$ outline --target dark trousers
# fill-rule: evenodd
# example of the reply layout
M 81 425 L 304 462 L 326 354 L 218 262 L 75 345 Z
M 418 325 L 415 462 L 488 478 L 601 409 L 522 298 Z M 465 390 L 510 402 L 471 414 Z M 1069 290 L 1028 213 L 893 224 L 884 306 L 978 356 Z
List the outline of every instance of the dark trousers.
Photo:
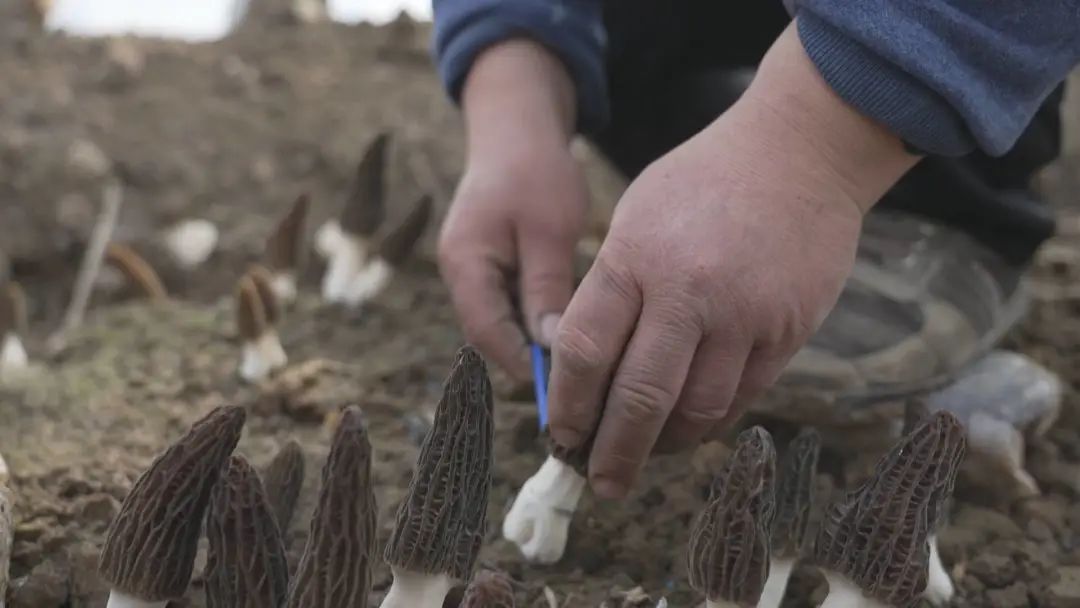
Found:
M 709 124 L 738 98 L 762 56 L 791 19 L 779 0 L 763 0 L 732 3 L 709 0 L 608 0 L 605 13 L 609 39 L 608 73 L 613 120 L 592 140 L 626 177 L 633 178 L 650 163 Z M 963 230 L 1016 264 L 1025 264 L 1039 245 L 1054 233 L 1054 217 L 1028 186 L 1036 172 L 1060 155 L 1061 141 L 1060 107 L 1064 90 L 1063 84 L 1052 93 L 1013 149 L 1000 158 L 976 152 L 962 158 L 926 157 L 888 192 L 878 207 L 898 209 L 924 216 Z

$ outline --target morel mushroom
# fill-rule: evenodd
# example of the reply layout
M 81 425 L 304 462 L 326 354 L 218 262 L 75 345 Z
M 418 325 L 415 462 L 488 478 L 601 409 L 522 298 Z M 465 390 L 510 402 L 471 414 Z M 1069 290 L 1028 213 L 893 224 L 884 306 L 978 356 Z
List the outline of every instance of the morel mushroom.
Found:
M 515 602 L 513 589 L 509 580 L 503 573 L 485 570 L 477 573 L 467 587 L 461 602 L 458 608 L 515 608 Z
M 776 487 L 775 514 L 771 535 L 771 559 L 768 577 L 757 608 L 777 608 L 781 605 L 789 578 L 796 563 L 802 556 L 806 542 L 807 531 L 812 505 L 813 489 L 821 443 L 820 435 L 812 429 L 805 429 L 790 443 L 780 465 Z
M 239 439 L 245 419 L 245 411 L 239 407 L 218 407 L 193 425 L 187 433 L 157 457 L 135 483 L 109 528 L 99 562 L 99 574 L 112 587 L 107 608 L 159 608 L 183 595 L 190 582 L 203 520 L 210 500 L 211 491 L 221 475 Z
M 305 477 L 304 458 L 300 444 L 294 440 L 290 440 L 275 456 L 265 470 L 264 479 L 264 486 L 276 519 L 284 537 L 286 538 Z
M 7 282 L 0 290 L 0 381 L 12 379 L 25 372 L 29 366 L 29 359 L 21 338 L 27 334 L 27 315 L 25 294 L 19 284 L 14 282 Z
M 323 297 L 330 302 L 345 302 L 355 278 L 363 268 L 367 259 L 371 239 L 383 222 L 385 215 L 385 170 L 389 135 L 381 132 L 372 142 L 358 165 L 356 184 L 339 217 L 336 227 L 324 226 L 317 236 L 318 249 L 328 257 L 328 264 L 322 285 Z
M 213 254 L 219 239 L 219 231 L 216 225 L 209 220 L 194 218 L 180 220 L 166 231 L 163 239 L 165 247 L 172 258 L 182 269 L 190 270 L 202 264 Z
M 224 475 L 213 488 L 206 524 L 208 543 L 205 583 L 207 608 L 279 608 L 285 605 L 288 583 L 288 568 L 281 533 L 257 473 L 243 457 L 234 454 Z
M 290 589 L 288 604 L 289 608 L 366 608 L 372 584 L 372 563 L 376 554 L 376 525 L 377 507 L 374 494 L 371 470 L 372 452 L 360 408 L 351 405 L 343 413 L 336 428 L 330 451 L 323 469 L 319 499 L 311 519 L 309 537 Z
M 517 545 L 526 560 L 543 564 L 552 564 L 560 560 L 564 553 L 568 538 L 570 524 L 579 501 L 587 486 L 586 469 L 592 443 L 590 439 L 581 447 L 569 450 L 549 440 L 549 455 L 538 471 L 523 484 L 503 522 L 502 531 L 503 537 Z
M 288 360 L 273 324 L 277 319 L 278 309 L 272 291 L 256 276 L 249 272 L 238 282 L 235 299 L 237 331 L 242 342 L 241 361 L 239 368 L 239 373 L 242 379 L 249 382 L 259 382 L 275 371 L 285 366 Z
M 10 493 L 4 485 L 0 482 L 0 608 L 4 606 L 9 577 L 10 559 L 14 536 L 14 525 Z
M 915 601 L 927 586 L 929 553 L 928 538 L 932 528 L 932 521 L 951 494 L 965 448 L 965 437 L 961 424 L 950 414 L 940 411 L 918 425 L 878 462 L 873 476 L 856 489 L 829 506 L 817 535 L 813 560 L 824 570 L 830 589 L 822 608 L 905 606 Z
M 355 277 L 352 282 L 345 300 L 348 305 L 357 306 L 375 297 L 386 288 L 394 274 L 407 259 L 426 229 L 432 214 L 432 200 L 430 196 L 424 195 L 399 225 L 382 237 L 377 245 L 373 256 Z
M 395 579 L 381 608 L 440 608 L 453 584 L 468 581 L 472 573 L 485 531 L 493 454 L 493 406 L 492 389 L 484 361 L 472 346 L 465 346 L 459 351 L 444 387 L 444 393 L 436 409 L 434 424 L 422 445 L 407 497 L 398 510 L 395 528 L 383 555 L 390 568 Z
M 136 290 L 144 297 L 151 300 L 163 300 L 168 297 L 166 289 L 158 274 L 149 262 L 129 246 L 111 241 L 106 247 L 104 259 L 109 266 L 119 271 Z
M 691 529 L 687 555 L 690 586 L 707 596 L 707 608 L 747 607 L 756 605 L 762 594 L 770 570 L 770 531 L 773 522 L 775 498 L 775 452 L 770 434 L 761 427 L 753 427 L 739 434 L 733 454 L 714 480 L 708 501 Z
M 304 236 L 305 224 L 309 206 L 309 198 L 306 194 L 298 197 L 288 213 L 279 223 L 267 241 L 265 254 L 266 262 L 272 274 L 271 285 L 279 301 L 286 304 L 295 300 L 298 290 L 298 278 L 304 263 Z

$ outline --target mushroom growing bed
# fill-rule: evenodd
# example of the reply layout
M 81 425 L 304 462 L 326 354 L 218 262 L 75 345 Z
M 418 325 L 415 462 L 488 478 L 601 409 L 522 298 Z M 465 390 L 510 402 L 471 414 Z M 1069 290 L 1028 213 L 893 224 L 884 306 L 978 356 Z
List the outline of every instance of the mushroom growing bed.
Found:
M 8 6 L 0 8 L 0 243 L 25 291 L 31 330 L 24 341 L 33 367 L 26 378 L 0 386 L 0 451 L 9 469 L 14 530 L 7 607 L 104 606 L 110 587 L 97 573 L 105 532 L 135 480 L 162 450 L 218 405 L 242 405 L 248 416 L 236 451 L 261 472 L 291 441 L 300 447 L 306 473 L 284 542 L 290 572 L 298 568 L 341 406 L 360 405 L 371 444 L 377 547 L 370 605 L 377 607 L 391 587 L 390 569 L 381 561 L 444 383 L 462 340 L 431 259 L 431 228 L 419 252 L 395 273 L 387 289 L 358 310 L 324 303 L 321 294 L 322 265 L 313 254 L 295 303 L 284 310 L 275 328 L 289 363 L 263 381 L 246 382 L 237 375 L 243 343 L 235 328 L 234 289 L 278 221 L 301 192 L 311 193 L 310 235 L 343 199 L 366 144 L 385 128 L 396 134 L 388 167 L 388 217 L 404 218 L 422 193 L 435 185 L 435 217 L 440 218 L 460 163 L 460 131 L 426 61 L 424 31 L 407 41 L 407 29 L 293 24 L 268 2 L 267 12 L 219 43 L 199 45 L 130 40 L 77 40 L 37 33 Z M 719 443 L 653 461 L 632 497 L 620 504 L 598 502 L 585 492 L 571 522 L 565 555 L 555 565 L 529 565 L 500 532 L 515 493 L 548 455 L 529 391 L 513 386 L 495 371 L 493 481 L 478 568 L 505 571 L 519 606 L 653 606 L 663 596 L 671 607 L 696 607 L 705 599 L 690 588 L 685 555 L 693 523 L 730 451 Z M 1080 318 L 1080 220 L 1070 215 L 1038 261 L 1033 313 L 1008 342 L 1060 372 L 1068 383 L 1064 413 L 1047 437 L 1028 446 L 1028 468 L 1044 494 L 1008 504 L 962 478 L 938 537 L 941 556 L 957 587 L 956 606 L 1065 608 L 1080 605 Z M 104 174 L 120 176 L 126 197 L 116 236 L 155 263 L 171 298 L 152 303 L 104 275 L 85 321 L 59 355 L 48 356 L 43 344 L 67 302 L 75 264 L 90 231 Z M 186 217 L 210 219 L 221 233 L 211 258 L 191 271 L 163 264 L 153 256 L 165 230 Z M 855 487 L 888 445 L 849 463 L 824 448 L 815 493 L 821 500 L 839 487 Z M 784 606 L 815 607 L 826 595 L 825 579 L 812 568 L 795 567 Z M 204 607 L 206 540 L 202 541 L 184 606 Z M 609 202 L 617 193 L 593 164 L 598 199 Z M 417 170 L 416 158 L 426 159 L 428 173 Z M 777 428 L 778 442 L 795 430 Z

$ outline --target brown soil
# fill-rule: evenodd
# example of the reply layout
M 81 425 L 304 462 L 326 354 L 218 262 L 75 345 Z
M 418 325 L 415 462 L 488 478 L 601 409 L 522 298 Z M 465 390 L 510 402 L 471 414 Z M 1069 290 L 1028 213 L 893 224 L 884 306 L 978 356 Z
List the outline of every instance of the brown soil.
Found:
M 30 346 L 39 368 L 26 384 L 0 388 L 0 448 L 13 470 L 16 528 L 9 607 L 102 606 L 107 590 L 96 576 L 96 559 L 105 528 L 134 479 L 160 449 L 210 408 L 223 403 L 242 403 L 251 409 L 240 451 L 261 466 L 291 437 L 304 444 L 308 473 L 299 512 L 288 534 L 293 563 L 301 550 L 327 444 L 326 416 L 344 403 L 360 403 L 367 413 L 374 445 L 381 540 L 388 537 L 394 510 L 408 484 L 425 413 L 436 403 L 448 365 L 462 340 L 426 249 L 377 301 L 358 313 L 327 307 L 316 299 L 317 265 L 306 276 L 308 291 L 279 328 L 292 365 L 266 386 L 249 387 L 236 379 L 237 353 L 229 294 L 238 274 L 257 256 L 270 226 L 301 190 L 314 194 L 314 226 L 339 204 L 363 145 L 381 128 L 391 127 L 398 136 L 391 173 L 393 214 L 421 189 L 409 167 L 430 163 L 441 208 L 460 168 L 460 134 L 455 113 L 442 96 L 425 54 L 425 31 L 406 41 L 400 29 L 295 24 L 272 6 L 221 43 L 197 45 L 141 40 L 80 40 L 42 34 L 8 9 L 0 9 L 0 248 L 12 259 L 15 276 L 29 287 L 35 326 Z M 725 450 L 717 444 L 652 462 L 641 487 L 623 505 L 586 501 L 575 518 L 566 558 L 554 567 L 527 566 L 497 532 L 514 491 L 542 460 L 544 454 L 528 392 L 513 390 L 498 375 L 497 466 L 483 564 L 504 569 L 517 581 L 520 606 L 547 606 L 546 586 L 562 606 L 647 605 L 664 595 L 674 607 L 694 606 L 701 600 L 687 588 L 683 555 L 689 523 Z M 1047 492 L 1039 499 L 1008 505 L 987 501 L 980 492 L 962 490 L 940 539 L 943 556 L 957 580 L 960 606 L 1080 607 L 1080 403 L 1073 385 L 1062 420 L 1046 439 L 1029 446 L 1030 469 Z M 48 359 L 39 344 L 66 303 L 73 272 L 93 219 L 103 181 L 112 174 L 125 185 L 125 205 L 117 235 L 153 257 L 158 232 L 180 217 L 206 217 L 222 228 L 221 247 L 195 275 L 162 268 L 174 300 L 157 306 L 128 300 L 121 292 L 97 297 L 87 322 L 62 354 Z M 1080 379 L 1077 345 L 1080 296 L 1068 288 L 1080 277 L 1080 221 L 1043 252 L 1035 311 L 1011 341 L 1075 382 Z M 791 586 L 789 606 L 810 606 L 822 597 L 825 585 L 811 569 L 802 569 Z M 613 201 L 618 183 L 593 164 L 600 201 Z M 184 603 L 203 606 L 201 583 L 196 579 Z M 380 565 L 376 575 L 378 597 L 389 585 L 389 571 Z M 823 494 L 840 481 L 822 478 Z

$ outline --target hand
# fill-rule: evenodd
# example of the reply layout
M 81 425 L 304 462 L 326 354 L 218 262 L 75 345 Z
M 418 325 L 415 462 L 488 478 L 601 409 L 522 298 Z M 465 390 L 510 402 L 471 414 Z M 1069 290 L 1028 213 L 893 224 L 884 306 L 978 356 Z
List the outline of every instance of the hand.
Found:
M 581 169 L 569 150 L 573 119 L 573 90 L 561 65 L 537 44 L 517 39 L 491 48 L 476 60 L 463 94 L 468 136 L 468 163 L 440 235 L 438 253 L 440 267 L 467 339 L 519 381 L 531 378 L 526 338 L 512 296 L 519 295 L 526 325 L 533 338 L 550 346 L 558 317 L 569 301 L 573 288 L 573 254 L 585 222 L 587 190 Z
M 693 447 L 711 432 L 728 424 L 769 384 L 821 323 L 836 300 L 852 267 L 863 213 L 916 161 L 895 138 L 842 103 L 819 77 L 791 28 L 774 45 L 745 97 L 715 123 L 649 167 L 633 183 L 620 201 L 606 240 L 558 326 L 550 385 L 552 436 L 565 447 L 579 446 L 595 431 L 588 475 L 596 494 L 614 499 L 625 495 L 652 451 Z

